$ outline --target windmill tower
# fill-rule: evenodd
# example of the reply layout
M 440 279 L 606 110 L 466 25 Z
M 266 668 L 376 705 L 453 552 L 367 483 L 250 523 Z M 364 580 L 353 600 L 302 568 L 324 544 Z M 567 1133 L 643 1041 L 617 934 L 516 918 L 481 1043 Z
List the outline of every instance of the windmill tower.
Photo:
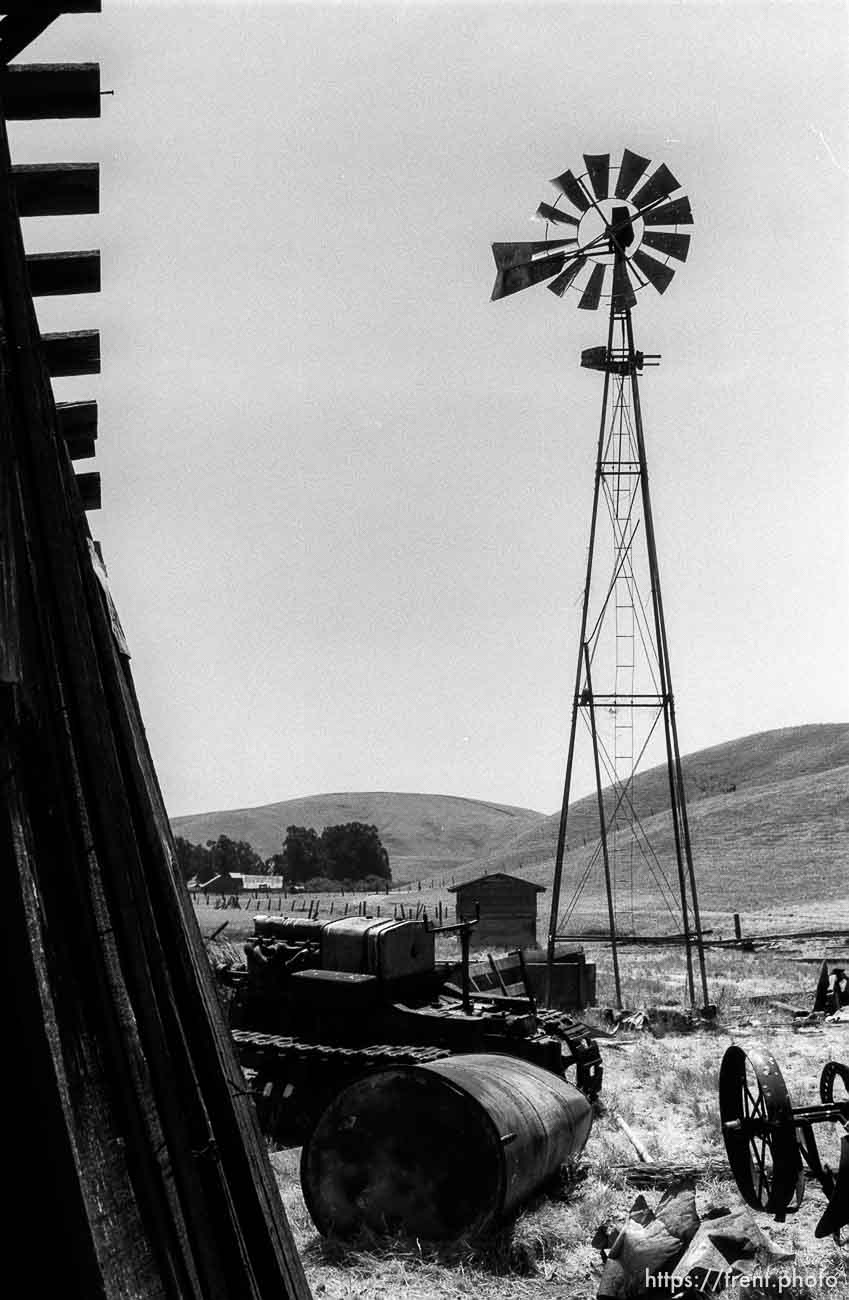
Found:
M 684 945 L 689 999 L 696 1005 L 695 955 L 704 1006 L 708 997 L 697 890 L 690 839 L 651 502 L 639 384 L 644 368 L 660 359 L 636 350 L 632 320 L 638 292 L 650 286 L 664 294 L 675 274 L 670 260 L 685 261 L 691 237 L 678 229 L 692 224 L 691 204 L 669 169 L 625 149 L 618 166 L 611 166 L 610 154 L 584 155 L 585 172 L 566 171 L 551 182 L 558 193 L 554 203 L 540 203 L 535 216 L 546 225 L 543 241 L 493 244 L 497 273 L 493 301 L 543 281 L 558 297 L 576 293 L 580 310 L 608 309 L 607 343 L 582 351 L 581 365 L 603 374 L 603 385 L 590 530 L 563 798 L 555 862 L 548 937 L 549 970 L 558 937 L 574 937 L 582 900 L 594 912 L 605 902 L 617 1003 L 622 1004 L 618 946 L 659 910 L 668 913 Z M 584 824 L 570 842 L 570 801 L 577 746 L 588 742 L 594 776 L 597 825 L 594 832 Z M 636 782 L 637 774 L 659 758 L 664 784 Z M 563 906 L 564 866 L 568 853 L 570 893 Z

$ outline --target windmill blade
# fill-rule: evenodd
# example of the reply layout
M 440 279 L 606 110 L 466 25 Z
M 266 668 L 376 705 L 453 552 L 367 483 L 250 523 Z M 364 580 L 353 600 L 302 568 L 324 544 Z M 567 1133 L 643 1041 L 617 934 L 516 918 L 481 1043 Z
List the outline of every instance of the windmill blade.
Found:
M 609 189 L 610 153 L 602 155 L 583 155 L 585 164 L 596 199 L 601 200 L 608 198 Z
M 612 296 L 614 309 L 621 311 L 634 306 L 636 302 L 636 296 L 631 283 L 624 257 L 617 256 L 614 263 Z
M 580 184 L 571 171 L 568 170 L 561 175 L 553 179 L 550 183 L 560 190 L 579 211 L 584 212 L 590 208 L 590 202 Z
M 614 194 L 617 199 L 627 199 L 629 195 L 650 164 L 650 160 L 642 157 L 626 148 L 623 153 Z
M 509 243 L 493 243 L 492 250 L 496 265 L 499 270 L 503 270 L 530 262 L 535 255 L 542 253 L 547 253 L 577 243 L 577 237 L 571 237 L 558 240 Z
M 558 224 L 567 224 L 576 227 L 580 224 L 578 219 L 545 202 L 541 202 L 535 214 L 535 218 Z
M 491 301 L 497 300 L 537 283 L 554 275 L 562 269 L 565 261 L 565 254 L 561 253 L 545 258 L 499 269 L 491 296 Z
M 642 243 L 660 252 L 673 257 L 682 262 L 687 259 L 690 241 L 690 236 L 680 234 L 646 230 L 643 235 Z
M 586 287 L 578 304 L 579 309 L 592 310 L 597 309 L 600 301 L 605 270 L 604 265 L 596 264 L 593 269 Z
M 643 207 L 652 202 L 668 196 L 675 190 L 680 188 L 680 184 L 665 164 L 661 164 L 652 174 L 650 178 L 633 197 L 632 202 L 638 207 Z
M 674 276 L 674 269 L 650 256 L 639 249 L 633 256 L 633 261 L 646 278 L 660 294 L 664 293 Z
M 648 212 L 640 214 L 645 225 L 651 226 L 660 225 L 670 225 L 693 224 L 693 220 L 689 200 L 685 195 L 666 204 L 657 207 Z
M 545 287 L 560 297 L 564 295 L 565 291 L 587 262 L 586 256 L 580 255 Z

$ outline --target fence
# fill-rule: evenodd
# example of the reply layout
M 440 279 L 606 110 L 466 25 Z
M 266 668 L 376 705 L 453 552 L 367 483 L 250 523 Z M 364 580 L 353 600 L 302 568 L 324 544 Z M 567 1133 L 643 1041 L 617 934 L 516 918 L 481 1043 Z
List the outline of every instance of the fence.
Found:
M 396 902 L 383 908 L 381 904 L 371 908 L 366 900 L 340 902 L 338 898 L 323 899 L 319 898 L 306 899 L 279 894 L 256 894 L 222 895 L 194 891 L 189 895 L 196 907 L 202 903 L 217 910 L 235 909 L 278 914 L 288 913 L 302 915 L 315 919 L 322 914 L 329 919 L 349 916 L 391 916 L 395 919 L 431 921 L 441 926 L 450 909 L 440 900 L 429 909 L 422 901 L 415 905 Z

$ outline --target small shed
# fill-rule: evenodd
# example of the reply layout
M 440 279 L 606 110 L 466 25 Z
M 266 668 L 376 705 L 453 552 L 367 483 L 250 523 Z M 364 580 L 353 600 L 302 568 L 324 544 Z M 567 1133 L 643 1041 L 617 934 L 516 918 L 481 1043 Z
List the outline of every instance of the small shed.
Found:
M 500 947 L 523 947 L 536 945 L 537 895 L 545 891 L 545 887 L 515 876 L 497 872 L 450 887 L 449 891 L 456 894 L 456 921 L 475 919 L 478 906 L 480 913 L 480 923 L 472 930 L 471 941 L 473 946 Z

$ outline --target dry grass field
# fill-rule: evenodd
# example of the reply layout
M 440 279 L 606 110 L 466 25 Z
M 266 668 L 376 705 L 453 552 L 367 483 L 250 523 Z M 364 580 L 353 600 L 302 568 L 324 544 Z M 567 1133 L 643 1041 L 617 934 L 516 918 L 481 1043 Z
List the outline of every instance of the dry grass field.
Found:
M 485 1240 L 438 1245 L 400 1239 L 345 1242 L 322 1239 L 314 1229 L 299 1189 L 299 1150 L 273 1150 L 270 1157 L 314 1294 L 332 1300 L 403 1296 L 410 1300 L 595 1300 L 602 1259 L 590 1242 L 602 1221 L 621 1226 L 637 1191 L 622 1174 L 638 1158 L 613 1118 L 621 1115 L 657 1162 L 686 1162 L 706 1170 L 696 1187 L 698 1210 L 742 1204 L 728 1176 L 718 1117 L 717 1080 L 722 1053 L 730 1043 L 768 1045 L 779 1060 L 794 1104 L 816 1101 L 820 1068 L 829 1059 L 849 1061 L 849 1025 L 796 1027 L 789 1013 L 769 1007 L 772 998 L 811 1006 L 819 960 L 847 961 L 847 949 L 820 941 L 775 943 L 752 952 L 708 950 L 711 995 L 719 1008 L 715 1029 L 656 1038 L 648 1032 L 628 1033 L 602 1044 L 605 1068 L 603 1103 L 574 1181 L 538 1197 L 516 1219 Z M 760 1213 L 754 1218 L 792 1258 L 777 1267 L 775 1293 L 797 1300 L 832 1300 L 849 1297 L 849 1253 L 830 1239 L 818 1242 L 812 1233 L 826 1202 L 817 1185 L 809 1187 L 801 1209 L 780 1225 Z M 681 949 L 626 949 L 621 953 L 625 1005 L 641 1007 L 684 1000 L 685 985 Z M 590 949 L 599 965 L 599 1008 L 587 1018 L 600 1017 L 613 992 L 607 951 Z M 825 1156 L 837 1159 L 838 1136 L 831 1130 L 818 1134 Z M 233 935 L 252 926 L 253 911 L 233 913 Z M 416 889 L 389 894 L 388 903 L 420 898 Z M 210 908 L 201 925 L 218 922 L 230 913 Z M 649 1204 L 657 1204 L 662 1189 L 645 1191 Z
M 613 1111 L 624 1118 L 657 1161 L 692 1161 L 707 1171 L 696 1186 L 698 1211 L 703 1214 L 709 1207 L 741 1205 L 734 1183 L 727 1179 L 716 1102 L 718 1064 L 727 1044 L 767 1041 L 781 1063 L 794 1101 L 814 1100 L 821 1065 L 830 1057 L 849 1059 L 849 1027 L 801 1032 L 776 1023 L 655 1039 L 647 1035 L 633 1036 L 605 1049 L 605 1113 L 597 1117 L 574 1184 L 538 1198 L 509 1225 L 485 1241 L 438 1245 L 406 1240 L 342 1242 L 322 1239 L 315 1231 L 300 1193 L 297 1150 L 274 1151 L 271 1156 L 286 1208 L 315 1295 L 336 1299 L 404 1296 L 411 1300 L 450 1300 L 466 1296 L 482 1300 L 593 1300 L 597 1292 L 602 1260 L 590 1241 L 601 1222 L 622 1225 L 637 1191 L 624 1180 L 622 1168 L 636 1162 L 635 1154 L 613 1120 Z M 812 1233 L 826 1201 L 815 1185 L 808 1189 L 801 1210 L 780 1226 L 759 1212 L 755 1218 L 776 1243 L 794 1256 L 776 1267 L 783 1295 L 796 1300 L 844 1300 L 849 1294 L 849 1254 L 830 1238 L 817 1242 Z M 823 1278 L 813 1286 L 793 1282 L 792 1269 L 801 1279 Z M 660 1189 L 644 1192 L 651 1205 L 658 1203 Z M 828 1134 L 821 1145 L 834 1151 L 835 1138 Z
M 619 1114 L 659 1163 L 686 1162 L 704 1171 L 696 1185 L 698 1209 L 741 1204 L 727 1170 L 718 1117 L 717 1076 L 723 1052 L 730 1043 L 768 1045 L 781 1064 L 794 1104 L 816 1101 L 820 1067 L 830 1059 L 849 1061 L 849 1025 L 802 1025 L 770 1001 L 812 1006 L 819 961 L 849 965 L 849 942 L 789 939 L 760 942 L 752 951 L 710 946 L 707 950 L 709 993 L 719 1012 L 712 1029 L 663 1037 L 632 1031 L 602 1045 L 605 1067 L 603 1103 L 575 1178 L 542 1196 L 490 1239 L 439 1246 L 418 1241 L 327 1241 L 315 1232 L 300 1193 L 297 1150 L 272 1151 L 272 1161 L 314 1295 L 327 1298 L 404 1296 L 409 1300 L 595 1300 L 602 1261 L 590 1242 L 601 1221 L 621 1226 L 636 1192 L 622 1172 L 638 1158 L 613 1118 Z M 716 747 L 685 761 L 703 924 L 711 940 L 733 937 L 733 912 L 741 914 L 744 935 L 755 937 L 808 929 L 849 928 L 849 782 L 849 726 L 797 728 Z M 455 919 L 451 883 L 493 870 L 511 870 L 550 887 L 556 820 L 533 814 L 521 825 L 521 810 L 503 809 L 470 827 L 467 808 L 456 808 L 462 836 L 471 832 L 487 850 L 470 862 L 444 839 L 444 855 L 435 854 L 433 836 L 440 828 L 418 818 L 422 808 L 412 803 L 405 813 L 420 819 L 395 829 L 422 877 L 379 895 L 322 894 L 244 899 L 238 908 L 223 908 L 195 895 L 194 910 L 204 936 L 227 924 L 221 936 L 237 946 L 252 930 L 256 911 L 316 913 L 324 920 L 366 908 L 369 914 Z M 849 1300 L 849 1258 L 846 1247 L 813 1236 L 825 1199 L 813 1184 L 800 1210 L 779 1225 L 759 1213 L 755 1219 L 793 1258 L 782 1264 L 772 1294 L 799 1300 Z M 632 1009 L 687 1002 L 684 957 L 681 948 L 623 946 L 620 953 L 624 1004 Z M 592 846 L 592 800 L 577 805 L 564 876 L 564 901 Z M 676 927 L 639 876 L 634 880 L 632 921 L 637 934 L 669 932 Z M 598 934 L 605 908 L 599 879 L 590 879 L 570 928 Z M 615 1000 L 608 946 L 585 940 L 588 959 L 598 964 L 598 1017 Z M 648 773 L 642 793 L 662 857 L 667 820 L 658 774 Z M 538 936 L 547 933 L 549 893 L 539 895 Z M 837 1157 L 837 1134 L 820 1133 L 827 1158 Z M 454 939 L 439 939 L 437 956 L 455 957 Z M 654 1206 L 662 1193 L 660 1188 L 644 1193 Z M 398 796 L 383 796 L 390 816 Z M 220 830 L 237 835 L 238 827 L 221 824 Z

